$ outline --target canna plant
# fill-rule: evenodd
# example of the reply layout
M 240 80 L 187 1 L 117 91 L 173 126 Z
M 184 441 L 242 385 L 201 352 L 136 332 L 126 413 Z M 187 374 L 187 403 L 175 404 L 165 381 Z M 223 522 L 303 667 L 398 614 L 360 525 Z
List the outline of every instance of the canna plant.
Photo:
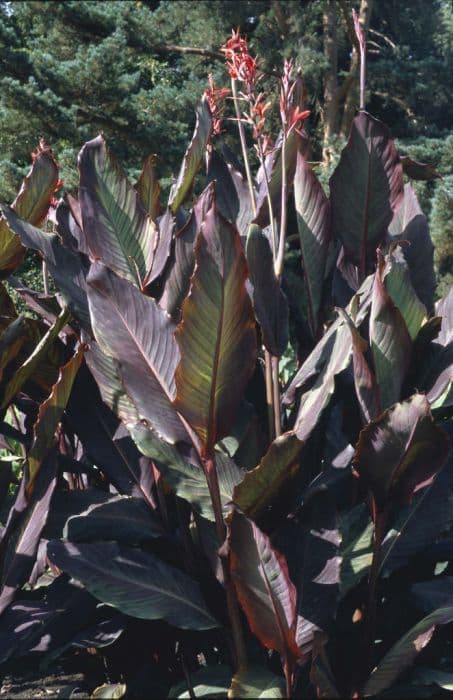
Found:
M 42 229 L 58 179 L 58 167 L 49 148 L 42 144 L 13 206 L 2 205 L 0 226 L 1 312 L 0 342 L 1 502 L 4 524 L 0 545 L 0 662 L 6 667 L 24 658 L 45 668 L 60 656 L 97 650 L 117 685 L 101 691 L 143 697 L 143 672 L 150 697 L 359 697 L 418 694 L 429 698 L 451 682 L 453 658 L 450 642 L 440 629 L 453 621 L 452 557 L 453 491 L 452 431 L 453 292 L 435 304 L 433 249 L 427 225 L 387 127 L 365 111 L 365 40 L 356 22 L 362 56 L 361 106 L 326 195 L 310 164 L 302 77 L 287 61 L 279 85 L 280 134 L 273 140 L 265 120 L 271 98 L 259 92 L 260 67 L 238 30 L 224 46 L 232 91 L 210 84 L 198 107 L 194 132 L 166 204 L 162 202 L 154 159 L 148 156 L 136 185 L 131 184 L 101 135 L 86 143 L 79 154 L 80 194 L 61 198 L 53 214 L 54 231 Z M 43 260 L 57 292 L 27 290 L 13 274 L 28 249 Z M 226 96 L 231 94 L 242 150 L 240 159 L 221 140 Z M 9 292 L 11 287 L 35 315 L 18 314 Z M 248 157 L 252 140 L 260 166 L 254 174 Z M 20 483 L 11 467 L 22 466 Z

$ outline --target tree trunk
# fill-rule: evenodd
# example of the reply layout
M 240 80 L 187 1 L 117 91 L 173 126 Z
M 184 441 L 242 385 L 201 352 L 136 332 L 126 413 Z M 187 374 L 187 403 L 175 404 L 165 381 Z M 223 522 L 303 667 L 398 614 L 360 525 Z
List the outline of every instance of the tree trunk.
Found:
M 360 61 L 357 41 L 354 40 L 353 44 L 349 74 L 353 77 L 348 91 L 346 95 L 340 131 L 340 136 L 344 138 L 348 138 L 352 122 L 359 105 L 359 71 Z M 359 11 L 359 21 L 366 34 L 369 27 L 371 14 L 372 10 L 373 0 L 361 0 Z M 353 27 L 351 27 L 352 34 L 355 40 Z
M 336 25 L 336 0 L 327 0 L 323 16 L 323 33 L 324 55 L 328 64 L 328 71 L 325 78 L 324 91 L 323 130 L 323 160 L 326 165 L 330 163 L 332 154 L 331 149 L 331 140 L 333 135 L 337 133 L 338 123 L 338 80 L 337 76 L 338 72 L 338 51 Z

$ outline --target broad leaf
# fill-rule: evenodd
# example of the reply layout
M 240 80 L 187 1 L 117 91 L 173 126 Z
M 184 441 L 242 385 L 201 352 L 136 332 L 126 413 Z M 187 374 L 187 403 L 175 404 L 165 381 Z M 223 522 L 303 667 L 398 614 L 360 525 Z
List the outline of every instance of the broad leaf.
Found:
M 233 500 L 245 514 L 254 518 L 264 510 L 273 500 L 284 482 L 294 475 L 299 467 L 299 454 L 304 444 L 292 432 L 287 432 L 272 442 L 267 452 L 263 457 L 259 465 L 253 470 L 246 472 L 241 482 L 234 487 Z
M 403 195 L 403 174 L 397 151 L 388 129 L 384 124 L 367 113 L 362 111 L 354 119 L 349 140 L 341 155 L 339 163 L 330 180 L 333 234 L 341 240 L 346 252 L 346 256 L 366 273 L 369 261 L 374 261 L 376 248 L 383 241 L 394 213 Z
M 336 376 L 348 367 L 351 360 L 352 345 L 349 324 L 342 319 L 338 319 L 330 328 L 305 362 L 289 386 L 283 399 L 285 403 L 290 403 L 294 396 L 297 388 L 302 388 L 309 379 L 317 376 L 311 388 L 306 391 L 302 395 L 294 429 L 299 440 L 306 441 L 318 423 L 321 413 L 328 404 L 334 392 Z
M 402 250 L 409 267 L 412 284 L 416 293 L 429 312 L 433 310 L 434 297 L 436 284 L 433 259 L 434 247 L 431 239 L 427 220 L 420 207 L 415 193 L 411 185 L 407 183 L 404 188 L 404 196 L 398 207 L 388 229 L 387 242 L 408 241 L 410 245 L 405 245 Z
M 45 260 L 49 270 L 69 309 L 76 317 L 85 329 L 90 329 L 90 319 L 86 295 L 86 259 L 62 245 L 60 237 L 56 234 L 48 234 L 18 218 L 13 210 L 2 206 L 2 212 L 10 227 L 20 237 L 22 244 L 28 248 L 39 251 Z
M 104 401 L 109 407 L 126 425 L 135 423 L 140 419 L 136 408 L 127 394 L 121 382 L 118 369 L 113 358 L 108 355 L 100 349 L 99 344 L 94 340 L 90 340 L 85 355 L 86 362 L 97 383 L 100 392 Z
M 286 692 L 284 679 L 272 673 L 261 667 L 251 667 L 246 669 L 240 670 L 233 676 L 230 689 L 228 693 L 228 698 L 286 698 Z
M 158 304 L 168 312 L 175 321 L 180 321 L 182 304 L 189 290 L 190 280 L 195 264 L 195 240 L 205 218 L 207 211 L 211 208 L 214 194 L 213 185 L 206 188 L 194 204 L 191 214 L 176 235 L 174 252 L 175 260 L 166 279 L 163 294 Z
M 52 388 L 50 395 L 39 407 L 38 416 L 33 429 L 33 442 L 27 459 L 28 463 L 28 471 L 27 494 L 31 494 L 37 474 L 48 451 L 52 446 L 56 429 L 61 419 L 73 387 L 74 381 L 83 359 L 83 349 L 81 345 L 75 355 L 61 368 L 57 382 Z
M 210 520 L 214 520 L 211 497 L 209 491 L 205 475 L 200 465 L 183 456 L 176 446 L 166 443 L 149 429 L 139 423 L 129 429 L 140 451 L 155 462 L 165 481 L 181 498 L 185 498 L 199 513 Z M 231 458 L 216 450 L 215 455 L 221 500 L 224 505 L 232 500 L 234 486 L 242 480 L 243 473 Z
M 436 309 L 436 315 L 441 318 L 441 328 L 439 334 L 429 345 L 423 357 L 424 361 L 419 373 L 418 380 L 419 386 L 427 393 L 427 397 L 431 404 L 443 405 L 453 381 L 453 288 L 444 298 L 438 302 Z
M 399 310 L 404 320 L 411 339 L 415 339 L 422 325 L 427 319 L 427 310 L 417 296 L 414 290 L 411 282 L 409 269 L 402 252 L 401 247 L 396 246 L 389 252 L 384 273 L 384 281 L 385 287 L 392 300 Z
M 375 274 L 370 319 L 370 340 L 376 377 L 379 388 L 381 409 L 385 409 L 400 400 L 402 386 L 410 364 L 412 349 L 411 339 L 403 317 L 401 313 L 393 301 L 384 284 L 384 259 L 379 255 L 378 267 Z
M 384 542 L 381 558 L 381 567 L 383 571 L 390 572 L 405 565 L 414 555 L 433 546 L 433 543 L 446 533 L 453 523 L 453 463 L 451 457 L 431 483 L 415 495 L 411 504 L 401 511 L 397 523 L 393 524 L 394 534 Z
M 428 581 L 422 581 L 415 584 L 411 587 L 411 593 L 417 607 L 419 609 L 425 613 L 430 613 L 439 608 L 447 607 L 453 603 L 453 577 L 449 576 L 440 576 Z
M 8 363 L 15 358 L 25 341 L 27 336 L 27 325 L 24 317 L 21 315 L 10 323 L 0 335 L 0 382 L 2 378 L 4 370 Z
M 414 180 L 427 181 L 442 178 L 442 177 L 435 168 L 433 164 L 421 162 L 414 159 L 407 155 L 399 156 L 402 165 L 404 174 L 410 179 Z
M 215 628 L 219 625 L 204 603 L 198 584 L 186 574 L 149 553 L 134 548 L 118 545 L 113 543 L 77 544 L 53 541 L 48 544 L 48 556 L 52 563 L 82 582 L 89 592 L 103 602 L 118 608 L 123 612 L 134 617 L 150 620 L 161 619 L 179 628 L 199 630 Z
M 326 266 L 328 249 L 331 237 L 330 204 L 320 183 L 302 154 L 298 152 L 296 170 L 294 180 L 294 195 L 304 275 L 306 285 L 308 302 L 309 323 L 313 337 L 316 338 L 319 324 L 319 313 L 321 308 L 324 277 Z
M 57 338 L 59 333 L 66 323 L 69 317 L 67 310 L 63 310 L 55 323 L 47 332 L 36 346 L 31 354 L 11 378 L 5 387 L 1 405 L 1 409 L 5 409 L 20 390 L 24 384 L 33 374 L 36 370 L 39 364 L 47 354 Z
M 435 611 L 420 621 L 390 649 L 373 672 L 364 687 L 362 693 L 365 697 L 377 695 L 390 687 L 407 668 L 412 665 L 416 657 L 430 642 L 436 627 L 453 622 L 453 607 L 445 607 Z
M 110 409 L 103 403 L 95 382 L 87 368 L 83 364 L 75 381 L 66 411 L 66 417 L 71 428 L 81 441 L 84 457 L 97 466 L 121 494 L 139 496 L 145 499 L 151 506 L 154 502 L 152 491 L 154 481 L 149 459 L 142 457 L 126 430 Z
M 179 359 L 178 348 L 174 339 L 174 326 L 167 314 L 160 308 L 153 299 L 142 294 L 137 288 L 102 265 L 97 263 L 92 265 L 88 279 L 88 297 L 94 332 L 101 349 L 116 361 L 121 379 L 141 418 L 147 420 L 157 432 L 170 441 L 188 440 L 187 433 L 180 418 L 171 403 L 175 393 L 174 372 Z
M 205 453 L 210 457 L 215 443 L 227 434 L 247 383 L 255 366 L 256 354 L 256 329 L 251 304 L 246 288 L 247 270 L 238 232 L 218 214 L 214 205 L 207 213 L 197 241 L 196 263 L 189 294 L 183 305 L 182 320 L 177 329 L 176 336 L 181 355 L 181 359 L 176 371 L 177 396 L 174 402 L 175 407 L 188 421 L 203 442 Z
M 266 156 L 265 165 L 269 187 L 269 193 L 271 198 L 274 217 L 279 218 L 281 209 L 282 169 L 282 151 L 281 134 L 276 145 L 269 155 Z M 301 136 L 296 130 L 292 130 L 287 139 L 285 149 L 285 157 L 287 182 L 290 189 L 292 183 L 296 167 L 296 161 L 298 152 L 304 152 L 306 147 L 306 139 Z M 266 180 L 262 166 L 257 173 L 258 190 L 256 201 L 257 214 L 254 221 L 258 225 L 263 229 L 270 224 L 270 220 L 268 204 Z
M 25 471 L 13 508 L 11 509 L 0 544 L 0 614 L 13 599 L 16 590 L 26 582 L 34 564 L 41 533 L 45 524 L 52 496 L 56 482 L 56 461 L 54 455 L 47 459 L 40 469 L 30 498 L 26 497 L 27 475 Z
M 38 226 L 42 223 L 47 213 L 52 195 L 58 180 L 58 167 L 51 150 L 43 142 L 39 147 L 33 158 L 33 163 L 30 170 L 24 179 L 20 190 L 12 205 L 12 209 L 16 212 L 17 216 L 29 222 L 33 225 Z M 0 218 L 0 277 L 8 276 L 22 260 L 25 252 L 20 240 L 15 234 L 16 232 L 10 228 L 4 218 Z
M 371 491 L 378 510 L 383 510 L 392 498 L 405 502 L 410 501 L 415 491 L 428 481 L 439 471 L 446 459 L 448 445 L 446 435 L 434 423 L 426 397 L 420 394 L 415 394 L 409 400 L 396 404 L 373 421 L 361 432 L 353 460 L 353 464 L 365 486 Z
M 99 540 L 113 540 L 117 542 L 132 545 L 138 544 L 163 535 L 162 527 L 154 513 L 142 499 L 119 496 L 104 503 L 95 503 L 89 506 L 86 511 L 68 518 L 63 533 L 63 538 L 73 542 L 87 542 Z
M 119 275 L 135 284 L 144 279 L 151 266 L 156 242 L 156 229 L 139 201 L 137 193 L 129 182 L 123 170 L 107 149 L 105 139 L 101 135 L 83 145 L 78 161 L 80 176 L 79 197 L 81 208 L 84 234 L 92 257 L 96 260 L 100 260 Z
M 161 212 L 160 199 L 160 186 L 156 171 L 156 166 L 157 156 L 151 153 L 145 161 L 143 167 L 136 184 L 135 188 L 138 194 L 140 202 L 151 219 L 155 222 Z
M 340 593 L 341 597 L 347 594 L 367 573 L 371 565 L 374 527 L 367 508 L 364 504 L 360 504 L 340 516 L 339 525 L 341 536 L 341 545 L 340 554 L 342 559 L 340 581 Z
M 248 233 L 246 247 L 246 255 L 250 278 L 253 289 L 253 304 L 256 316 L 261 328 L 263 344 L 272 356 L 282 357 L 287 345 L 289 333 L 288 302 L 274 271 L 274 260 L 268 239 L 257 225 L 251 225 Z
M 293 534 L 294 538 L 291 542 L 294 559 L 294 567 L 290 566 L 291 574 L 297 590 L 297 626 L 296 637 L 299 648 L 306 654 L 313 650 L 314 638 L 317 631 L 329 632 L 335 617 L 338 601 L 342 558 L 340 552 L 341 537 L 338 526 L 336 509 L 330 494 L 321 491 L 301 513 L 298 522 L 294 523 Z
M 212 124 L 210 108 L 206 97 L 204 96 L 196 111 L 196 123 L 192 139 L 185 154 L 178 177 L 171 190 L 168 205 L 174 214 L 188 196 L 192 188 L 193 182 L 205 155 L 212 131 Z
M 296 590 L 289 578 L 287 563 L 283 556 L 273 548 L 268 536 L 258 529 L 256 525 L 234 508 L 229 519 L 228 530 L 229 560 L 231 574 L 239 600 L 252 630 L 266 648 L 277 650 L 290 670 L 300 654 L 295 638 L 296 618 Z
M 207 182 L 216 181 L 216 199 L 219 211 L 223 217 L 236 226 L 241 236 L 246 236 L 251 222 L 254 218 L 247 181 L 245 177 L 225 155 L 225 159 L 214 149 L 210 155 L 207 176 Z
M 155 247 L 153 258 L 146 275 L 142 282 L 142 288 L 146 287 L 159 277 L 163 271 L 169 257 L 172 243 L 177 226 L 176 219 L 168 208 L 164 215 L 160 217 L 157 222 L 157 227 Z
M 2 613 L 0 624 L 0 659 L 2 663 L 12 657 L 21 657 L 32 652 L 42 653 L 68 644 L 83 627 L 90 623 L 96 608 L 97 601 L 81 587 L 69 582 L 66 576 L 59 576 L 45 588 L 44 598 L 37 600 L 17 600 Z
M 232 672 L 229 667 L 222 665 L 217 665 L 213 666 L 206 666 L 197 671 L 190 676 L 191 685 L 196 698 L 206 697 L 211 699 L 227 697 L 228 689 L 230 685 Z M 168 699 L 190 699 L 191 695 L 187 687 L 187 683 L 183 681 L 170 689 Z

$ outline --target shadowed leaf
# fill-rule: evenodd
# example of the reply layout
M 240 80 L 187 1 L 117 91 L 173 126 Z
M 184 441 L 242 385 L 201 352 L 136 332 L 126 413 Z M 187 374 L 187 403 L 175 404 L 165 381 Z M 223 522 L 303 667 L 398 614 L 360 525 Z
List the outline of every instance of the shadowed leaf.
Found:
M 159 305 L 176 321 L 180 321 L 182 304 L 189 290 L 190 280 L 195 264 L 195 242 L 207 212 L 211 208 L 214 194 L 213 185 L 207 187 L 195 202 L 189 218 L 177 234 L 175 241 L 174 262 L 167 276 L 163 293 Z
M 119 543 L 134 545 L 163 535 L 162 527 L 154 513 L 142 499 L 119 496 L 104 503 L 95 503 L 89 506 L 87 510 L 79 514 L 69 517 L 66 523 L 63 534 L 64 539 L 74 542 L 87 542 L 99 540 L 113 540 Z
M 275 497 L 284 482 L 292 476 L 299 467 L 299 455 L 303 445 L 297 438 L 293 432 L 288 432 L 274 440 L 258 466 L 245 474 L 243 480 L 234 487 L 233 500 L 245 514 L 251 517 L 255 517 L 267 507 Z
M 396 498 L 405 502 L 411 500 L 414 493 L 423 484 L 430 480 L 442 466 L 446 458 L 448 442 L 445 433 L 434 424 L 426 396 L 416 393 L 409 400 L 396 404 L 373 421 L 361 432 L 353 460 L 355 468 L 366 486 L 371 491 L 378 510 L 384 509 L 391 498 Z
M 22 244 L 28 248 L 39 251 L 45 260 L 49 270 L 69 309 L 76 317 L 85 329 L 90 330 L 90 319 L 87 302 L 86 291 L 86 260 L 77 253 L 63 246 L 59 235 L 46 233 L 19 218 L 12 209 L 2 206 L 2 212 L 10 227 L 20 237 Z
M 330 204 L 320 183 L 302 154 L 298 152 L 296 170 L 294 180 L 294 195 L 304 274 L 307 292 L 309 318 L 308 319 L 313 337 L 316 338 L 319 322 L 319 312 L 321 307 L 324 276 L 327 260 L 328 249 L 331 237 Z
M 370 340 L 376 377 L 379 389 L 381 409 L 385 409 L 400 400 L 402 386 L 410 364 L 412 349 L 411 339 L 403 317 L 387 290 L 384 281 L 384 259 L 379 255 L 378 267 L 375 274 L 370 319 Z
M 32 353 L 10 379 L 5 388 L 1 405 L 1 409 L 5 409 L 25 383 L 33 374 L 57 338 L 59 333 L 66 323 L 69 317 L 69 312 L 65 309 L 60 314 L 55 323 L 47 332 L 36 346 Z
M 390 687 L 407 668 L 412 665 L 419 652 L 423 650 L 429 643 L 437 626 L 453 623 L 453 607 L 445 607 L 435 611 L 420 621 L 390 649 L 372 673 L 362 692 L 365 697 L 377 695 Z
M 230 689 L 228 693 L 228 698 L 284 698 L 286 690 L 283 678 L 271 673 L 264 668 L 256 667 L 251 667 L 247 669 L 240 670 L 233 676 Z
M 49 396 L 40 406 L 37 418 L 33 431 L 34 435 L 32 445 L 28 457 L 28 464 L 29 478 L 27 484 L 27 493 L 30 494 L 38 472 L 46 454 L 52 445 L 56 429 L 70 396 L 74 381 L 83 359 L 83 349 L 81 345 L 75 355 L 61 368 L 58 379 Z
M 51 541 L 48 546 L 48 557 L 53 563 L 76 579 L 80 580 L 91 594 L 103 602 L 118 608 L 123 612 L 134 617 L 151 620 L 161 619 L 179 628 L 199 630 L 215 628 L 218 624 L 205 605 L 198 584 L 186 574 L 149 553 L 133 548 L 110 543 L 78 544 Z
M 259 227 L 255 225 L 251 225 L 247 236 L 246 249 L 247 262 L 251 281 L 253 288 L 253 304 L 256 316 L 261 328 L 263 343 L 266 348 L 273 356 L 282 357 L 288 343 L 289 331 L 288 302 L 278 280 L 275 275 L 273 257 L 268 238 L 264 235 Z
M 412 284 L 417 295 L 430 314 L 433 308 L 436 283 L 433 258 L 434 247 L 431 239 L 427 220 L 420 207 L 415 192 L 410 184 L 406 184 L 404 188 L 404 196 L 397 209 L 389 226 L 387 237 L 387 242 L 408 241 L 410 245 L 405 245 L 402 250 L 409 267 Z

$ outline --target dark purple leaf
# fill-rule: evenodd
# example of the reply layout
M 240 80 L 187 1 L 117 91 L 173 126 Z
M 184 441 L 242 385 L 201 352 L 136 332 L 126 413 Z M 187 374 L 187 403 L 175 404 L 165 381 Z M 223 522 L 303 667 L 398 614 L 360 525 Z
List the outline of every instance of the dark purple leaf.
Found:
M 0 612 L 2 612 L 12 600 L 16 590 L 26 582 L 33 567 L 42 531 L 46 522 L 50 503 L 56 482 L 56 464 L 55 455 L 50 455 L 44 462 L 39 471 L 30 498 L 27 498 L 26 491 L 28 479 L 25 471 L 13 508 L 10 512 L 0 544 Z
M 409 267 L 412 284 L 416 293 L 429 312 L 433 311 L 434 297 L 436 284 L 433 259 L 434 247 L 431 239 L 427 220 L 420 208 L 415 192 L 410 184 L 406 184 L 404 188 L 404 196 L 395 212 L 392 220 L 389 225 L 387 237 L 387 242 L 402 241 L 408 241 L 409 245 L 404 246 L 403 253 Z
M 59 235 L 46 233 L 18 218 L 11 208 L 2 207 L 2 211 L 11 229 L 17 233 L 25 247 L 39 251 L 46 261 L 49 270 L 68 307 L 84 328 L 90 330 L 90 321 L 86 293 L 86 263 L 83 257 L 63 246 Z
M 174 376 L 180 353 L 174 337 L 174 325 L 166 313 L 156 304 L 155 300 L 142 294 L 137 288 L 102 265 L 97 263 L 92 265 L 88 279 L 88 296 L 94 332 L 101 349 L 115 360 L 127 393 L 137 408 L 141 418 L 147 420 L 160 435 L 172 442 L 181 440 L 189 442 L 187 432 L 181 419 L 172 404 L 176 392 Z
M 349 140 L 341 155 L 339 163 L 330 180 L 333 234 L 341 240 L 347 257 L 359 267 L 364 275 L 370 262 L 374 261 L 376 248 L 384 239 L 393 215 L 403 196 L 403 174 L 397 151 L 388 129 L 384 124 L 367 113 L 362 111 L 354 119 Z
M 175 261 L 166 278 L 164 289 L 159 305 L 176 321 L 180 320 L 183 301 L 187 295 L 195 263 L 195 242 L 207 212 L 212 206 L 214 191 L 214 185 L 209 185 L 203 192 L 195 203 L 188 219 L 182 228 L 178 231 L 175 242 Z
M 319 324 L 319 316 L 322 300 L 324 278 L 331 235 L 330 204 L 320 183 L 303 155 L 299 152 L 297 156 L 297 162 L 294 180 L 294 195 L 304 275 L 307 290 L 309 322 L 313 337 L 316 338 Z
M 364 484 L 371 492 L 378 510 L 383 510 L 391 499 L 407 502 L 411 500 L 417 489 L 428 482 L 440 470 L 447 456 L 448 443 L 445 433 L 434 424 L 428 401 L 424 395 L 416 394 L 408 400 L 394 405 L 374 420 L 361 432 L 353 460 L 353 464 Z
M 53 541 L 48 544 L 48 556 L 51 561 L 74 578 L 82 581 L 87 590 L 104 603 L 118 608 L 126 614 L 143 619 L 161 619 L 180 628 L 200 630 L 214 628 L 219 625 L 204 603 L 198 584 L 186 574 L 149 553 L 133 548 L 110 543 L 83 544 L 66 543 Z
M 85 238 L 92 259 L 101 261 L 111 269 L 134 284 L 141 284 L 151 267 L 157 242 L 156 228 L 141 204 L 136 191 L 129 182 L 122 168 L 107 149 L 104 137 L 101 135 L 85 144 L 79 154 L 78 163 L 80 174 L 79 197 Z
M 410 364 L 412 349 L 412 342 L 404 318 L 390 296 L 384 284 L 384 260 L 380 255 L 374 281 L 370 320 L 370 340 L 377 383 L 379 388 L 380 408 L 385 409 L 401 399 L 401 390 Z
M 243 174 L 237 170 L 234 164 L 225 159 L 214 149 L 209 160 L 207 176 L 208 182 L 215 181 L 216 199 L 219 211 L 229 222 L 235 225 L 242 237 L 246 236 L 251 222 L 254 218 L 247 181 Z
M 89 506 L 86 511 L 69 517 L 66 523 L 63 534 L 64 539 L 74 542 L 87 542 L 99 540 L 113 540 L 119 543 L 132 545 L 139 544 L 163 535 L 162 525 L 147 504 L 142 499 L 119 496 L 102 503 L 95 503 Z
M 215 443 L 227 435 L 242 397 L 245 387 L 253 372 L 256 360 L 256 328 L 251 302 L 246 290 L 247 268 L 238 231 L 218 214 L 215 203 L 208 211 L 197 240 L 196 253 L 196 264 L 188 297 L 184 300 L 182 318 L 175 333 L 181 356 L 175 375 L 177 394 L 174 404 L 203 442 L 205 453 L 210 458 Z
M 253 304 L 256 316 L 261 328 L 263 344 L 272 355 L 278 357 L 282 356 L 288 343 L 289 331 L 288 325 L 289 319 L 288 303 L 285 295 L 275 274 L 273 256 L 268 239 L 257 225 L 252 225 L 249 230 L 246 246 L 246 255 L 250 278 L 253 289 Z
M 391 686 L 404 671 L 413 664 L 417 656 L 430 642 L 436 627 L 453 622 L 453 607 L 448 606 L 434 611 L 414 626 L 389 650 L 370 676 L 361 694 L 365 697 L 378 695 Z
M 141 456 L 128 434 L 117 434 L 121 423 L 108 407 L 102 401 L 95 382 L 86 367 L 82 366 L 75 383 L 66 411 L 70 427 L 80 438 L 85 455 L 100 468 L 120 493 L 143 497 L 151 506 L 154 502 L 151 491 L 154 482 L 149 460 Z
M 204 96 L 197 108 L 196 113 L 196 122 L 192 139 L 185 153 L 179 174 L 171 190 L 168 205 L 173 212 L 175 213 L 188 197 L 191 191 L 194 179 L 202 163 L 206 153 L 207 146 L 210 140 L 212 131 L 212 122 L 210 108 L 206 97 Z
M 289 577 L 287 564 L 285 558 L 273 548 L 269 538 L 250 520 L 235 508 L 230 515 L 228 526 L 228 547 L 230 570 L 239 600 L 244 611 L 251 629 L 266 648 L 276 650 L 283 658 L 290 670 L 301 654 L 297 646 L 295 637 L 296 623 L 296 590 Z
M 402 165 L 404 174 L 410 179 L 415 180 L 428 181 L 442 178 L 442 177 L 435 168 L 433 164 L 421 162 L 411 158 L 410 156 L 405 155 L 399 157 Z

